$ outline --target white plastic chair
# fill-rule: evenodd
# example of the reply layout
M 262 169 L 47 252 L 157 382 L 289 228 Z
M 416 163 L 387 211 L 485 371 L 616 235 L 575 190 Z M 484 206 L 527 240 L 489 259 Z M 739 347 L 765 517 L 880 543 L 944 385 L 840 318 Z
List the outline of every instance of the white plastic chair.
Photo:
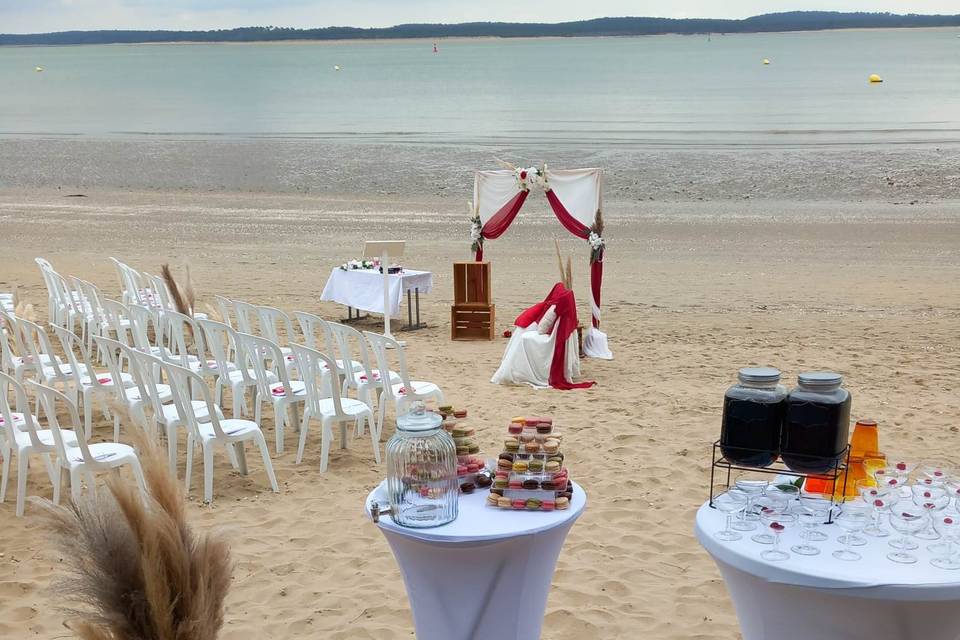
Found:
M 50 455 L 57 452 L 55 441 L 59 439 L 76 446 L 77 436 L 75 432 L 65 430 L 55 435 L 51 429 L 40 429 L 33 415 L 27 414 L 22 429 L 15 429 L 13 413 L 8 400 L 11 390 L 15 396 L 17 405 L 29 405 L 24 387 L 8 374 L 0 373 L 0 416 L 4 417 L 0 430 L 0 455 L 3 459 L 0 489 L 0 502 L 5 501 L 12 456 L 17 458 L 17 483 L 16 516 L 23 516 L 30 456 L 40 455 L 45 464 L 48 475 L 54 487 L 54 502 L 59 504 L 60 488 L 55 467 L 51 462 Z
M 402 383 L 401 375 L 394 371 L 388 371 L 386 376 L 382 375 L 380 369 L 372 367 L 368 344 L 362 333 L 346 325 L 332 322 L 328 325 L 343 361 L 353 361 L 353 345 L 358 348 L 362 367 L 359 371 L 348 370 L 344 372 L 343 396 L 347 394 L 347 390 L 351 388 L 355 389 L 359 400 L 365 401 L 372 410 L 378 406 L 380 395 L 383 389 L 383 378 L 387 377 L 391 385 Z
M 279 493 L 278 486 L 263 433 L 256 422 L 240 419 L 223 419 L 219 416 L 210 391 L 199 374 L 165 361 L 162 366 L 174 391 L 174 401 L 180 414 L 186 417 L 188 428 L 185 486 L 188 494 L 190 489 L 194 448 L 200 444 L 203 453 L 204 501 L 210 503 L 213 499 L 213 480 L 214 468 L 213 457 L 216 447 L 233 450 L 233 456 L 238 460 L 241 474 L 247 475 L 246 461 L 243 443 L 249 440 L 254 441 L 259 448 L 272 490 Z M 191 389 L 199 389 L 205 408 L 205 414 L 198 413 L 191 399 Z
M 76 444 L 71 447 L 69 435 L 75 432 L 61 429 L 57 415 L 57 404 L 66 405 L 70 424 L 75 430 L 79 428 L 79 416 L 76 406 L 68 396 L 53 388 L 28 381 L 29 386 L 38 396 L 44 408 L 44 412 L 54 439 L 57 452 L 57 461 L 54 468 L 55 504 L 59 498 L 59 489 L 62 469 L 67 471 L 70 480 L 72 501 L 76 502 L 82 494 L 81 476 L 87 476 L 89 489 L 95 493 L 96 489 L 96 473 L 110 471 L 129 465 L 145 499 L 147 494 L 143 472 L 135 450 L 130 446 L 115 442 L 101 442 L 89 444 L 83 439 L 74 439 Z
M 152 403 L 151 393 L 157 393 L 161 402 L 169 402 L 172 398 L 172 393 L 168 385 L 156 384 L 150 389 L 146 388 L 152 378 L 147 378 L 133 374 L 132 379 L 135 384 L 130 387 L 124 387 L 112 386 L 107 388 L 114 392 L 116 402 L 127 410 L 136 426 L 152 436 L 156 432 L 146 418 L 145 408 Z M 133 349 L 117 341 L 99 336 L 94 338 L 101 352 L 105 357 L 112 379 L 122 379 L 120 364 L 121 357 L 126 357 L 132 372 L 136 364 L 129 356 Z M 114 411 L 114 440 L 119 442 L 120 422 L 120 416 Z
M 60 327 L 53 327 L 69 363 L 73 379 L 73 385 L 82 400 L 84 415 L 84 438 L 89 441 L 92 435 L 92 411 L 94 399 L 101 401 L 101 411 L 106 418 L 110 419 L 111 415 L 104 402 L 117 393 L 113 388 L 115 382 L 112 371 L 98 372 L 94 369 L 89 353 L 80 337 L 67 329 Z M 129 387 L 134 385 L 132 375 L 120 371 L 120 386 Z M 115 440 L 118 435 L 115 431 Z
M 261 407 L 263 402 L 270 402 L 274 410 L 276 451 L 278 455 L 283 454 L 284 444 L 284 429 L 286 424 L 288 407 L 293 408 L 293 425 L 299 428 L 298 405 L 306 400 L 306 386 L 303 381 L 290 379 L 284 367 L 276 367 L 276 375 L 280 377 L 278 382 L 269 382 L 270 369 L 266 362 L 283 362 L 284 357 L 278 345 L 268 339 L 244 333 L 237 333 L 242 351 L 253 365 L 256 376 L 258 396 L 255 400 L 255 422 L 260 425 Z
M 219 370 L 227 370 L 227 374 L 217 377 L 215 395 L 216 403 L 221 405 L 222 389 L 229 387 L 232 395 L 232 418 L 239 418 L 244 415 L 246 404 L 245 398 L 247 388 L 253 388 L 255 399 L 257 391 L 257 371 L 252 368 L 236 331 L 226 324 L 210 320 L 197 320 L 203 331 L 205 340 Z M 279 379 L 273 372 L 267 372 L 267 382 L 276 383 Z M 235 360 L 230 359 L 229 354 L 232 349 Z
M 289 316 L 281 310 L 273 307 L 265 306 L 258 306 L 257 313 L 262 337 L 266 338 L 278 345 L 284 356 L 283 363 L 289 377 L 296 369 L 296 360 L 289 346 L 284 346 L 284 342 L 291 343 L 295 335 L 293 324 Z M 286 337 L 284 341 L 281 329 Z
M 345 424 L 352 422 L 355 426 L 355 433 L 359 435 L 363 433 L 362 423 L 369 424 L 375 460 L 380 463 L 379 439 L 380 434 L 375 425 L 373 413 L 370 407 L 362 401 L 341 397 L 338 381 L 328 373 L 335 365 L 332 358 L 306 346 L 294 344 L 292 348 L 298 361 L 298 368 L 303 374 L 307 394 L 296 462 L 298 465 L 302 461 L 310 419 L 315 418 L 321 420 L 321 452 L 320 471 L 325 472 L 328 465 L 330 444 L 333 438 L 332 424 L 342 425 L 341 438 L 341 446 L 345 447 Z
M 37 380 L 43 384 L 50 385 L 60 384 L 66 389 L 70 389 L 73 381 L 75 372 L 70 364 L 64 364 L 55 353 L 53 346 L 45 330 L 37 324 L 19 317 L 16 321 L 20 329 L 23 342 L 34 362 L 40 361 L 43 365 L 35 370 Z M 80 375 L 87 376 L 86 365 L 78 365 L 80 369 Z M 74 395 L 78 394 L 78 389 L 72 388 Z
M 336 342 L 330 328 L 331 323 L 314 314 L 299 311 L 292 314 L 300 326 L 306 346 L 328 354 L 335 358 L 340 377 L 344 375 L 345 368 L 343 359 L 336 358 L 337 350 Z M 355 371 L 360 371 L 364 367 L 360 361 L 350 361 L 350 367 Z M 322 336 L 322 345 L 317 339 L 317 335 Z
M 17 380 L 22 382 L 27 374 L 39 370 L 44 365 L 50 365 L 49 358 L 42 355 L 39 364 L 24 342 L 22 332 L 15 315 L 0 309 L 0 325 L 3 329 L 5 334 L 4 361 L 3 368 L 4 372 L 12 373 Z
M 371 347 L 377 362 L 377 368 L 381 371 L 390 371 L 388 349 L 396 355 L 401 382 L 389 385 L 383 385 L 383 389 L 380 395 L 378 411 L 378 432 L 382 431 L 387 400 L 394 404 L 396 415 L 401 415 L 409 404 L 417 400 L 426 401 L 432 399 L 439 404 L 443 404 L 444 396 L 438 385 L 427 381 L 411 380 L 408 374 L 403 347 L 395 340 L 384 335 L 371 332 L 363 332 Z
M 238 333 L 245 333 L 253 335 L 259 335 L 259 314 L 256 305 L 244 301 L 234 300 L 233 303 L 237 321 L 237 329 Z

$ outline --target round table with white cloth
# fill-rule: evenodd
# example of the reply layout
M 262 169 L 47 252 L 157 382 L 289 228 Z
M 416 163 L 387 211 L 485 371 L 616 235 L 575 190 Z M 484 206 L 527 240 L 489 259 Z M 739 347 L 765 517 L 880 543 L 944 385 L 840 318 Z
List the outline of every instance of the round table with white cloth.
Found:
M 885 557 L 892 549 L 887 543 L 894 537 L 876 538 L 864 535 L 867 545 L 852 548 L 864 557 L 858 561 L 842 561 L 833 557 L 832 552 L 843 547 L 836 539 L 845 532 L 834 524 L 820 526 L 819 530 L 830 536 L 828 541 L 811 543 L 822 551 L 816 556 L 791 555 L 786 561 L 772 562 L 760 558 L 761 551 L 772 547 L 751 541 L 751 536 L 760 530 L 743 532 L 741 540 L 726 542 L 716 539 L 714 534 L 724 528 L 726 515 L 705 504 L 697 512 L 695 530 L 698 540 L 716 562 L 734 603 L 744 640 L 957 640 L 960 636 L 960 571 L 943 570 L 930 564 L 929 541 L 919 540 L 920 548 L 910 553 L 918 557 L 916 564 L 898 564 Z M 781 533 L 780 549 L 786 551 L 799 542 L 800 526 L 794 526 Z
M 574 483 L 569 510 L 542 512 L 502 510 L 485 505 L 488 490 L 460 496 L 457 520 L 439 527 L 422 529 L 400 527 L 387 515 L 380 517 L 379 526 L 391 547 L 403 576 L 412 611 L 418 640 L 468 640 L 494 638 L 498 640 L 534 640 L 539 638 L 554 569 L 567 533 L 586 506 L 586 496 L 582 488 Z M 367 512 L 374 501 L 384 508 L 389 504 L 385 481 L 366 497 Z

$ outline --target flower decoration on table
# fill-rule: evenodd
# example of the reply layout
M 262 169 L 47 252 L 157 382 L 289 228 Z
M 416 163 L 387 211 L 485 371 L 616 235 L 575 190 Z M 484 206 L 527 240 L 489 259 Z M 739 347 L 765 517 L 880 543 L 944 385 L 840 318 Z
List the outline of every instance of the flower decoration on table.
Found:
M 602 211 L 598 209 L 596 214 L 595 221 L 591 228 L 587 239 L 591 248 L 591 255 L 590 260 L 591 264 L 601 261 L 605 247 L 605 241 L 602 235 L 604 227 Z
M 340 269 L 347 271 L 348 270 L 370 270 L 379 268 L 379 260 L 368 260 L 364 259 L 358 260 L 354 259 L 340 265 Z
M 482 222 L 480 218 L 479 213 L 474 211 L 472 203 L 467 203 L 473 214 L 471 221 L 471 251 L 475 253 L 481 249 L 483 245 L 484 239 L 482 235 Z

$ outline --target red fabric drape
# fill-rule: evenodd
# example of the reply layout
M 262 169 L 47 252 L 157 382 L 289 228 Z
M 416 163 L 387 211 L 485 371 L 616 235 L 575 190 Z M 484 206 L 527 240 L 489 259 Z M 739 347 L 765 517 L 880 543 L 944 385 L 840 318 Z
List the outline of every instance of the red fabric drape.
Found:
M 564 227 L 573 234 L 585 239 L 589 237 L 591 229 L 583 224 L 571 215 L 560 201 L 553 189 L 546 191 L 546 196 L 557 218 Z M 600 308 L 602 279 L 603 270 L 602 263 L 603 256 L 601 252 L 599 259 L 591 264 L 591 292 L 596 310 Z M 592 313 L 592 323 L 594 327 L 599 328 L 600 320 L 596 313 Z
M 531 307 L 519 315 L 515 322 L 516 327 L 525 328 L 536 322 L 540 321 L 550 306 L 556 305 L 557 321 L 559 325 L 556 330 L 556 339 L 549 377 L 551 387 L 562 390 L 567 390 L 592 387 L 596 383 L 592 381 L 587 381 L 576 383 L 568 381 L 565 376 L 565 368 L 567 341 L 572 333 L 577 330 L 578 320 L 575 300 L 573 292 L 566 289 L 562 283 L 557 283 L 544 301 Z
M 524 190 L 519 192 L 488 220 L 483 226 L 481 230 L 481 234 L 484 239 L 495 239 L 501 236 L 513 222 L 529 194 L 530 191 Z M 476 261 L 483 261 L 483 247 L 481 243 L 476 253 Z

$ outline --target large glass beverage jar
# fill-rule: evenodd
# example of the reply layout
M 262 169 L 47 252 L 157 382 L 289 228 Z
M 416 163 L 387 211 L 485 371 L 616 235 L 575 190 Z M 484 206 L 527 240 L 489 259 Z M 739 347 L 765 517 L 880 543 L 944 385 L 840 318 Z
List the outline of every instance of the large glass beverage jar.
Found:
M 842 375 L 834 373 L 825 372 L 801 373 L 798 377 L 798 386 L 790 392 L 787 402 L 786 416 L 781 439 L 781 456 L 785 464 L 794 472 L 810 474 L 824 474 L 838 467 L 848 443 L 851 400 L 851 394 L 842 387 Z
M 397 430 L 386 446 L 387 481 L 392 520 L 402 526 L 420 528 L 435 527 L 451 522 L 457 517 L 459 490 L 455 442 L 443 428 L 440 415 L 427 411 L 421 402 L 414 403 L 410 412 L 397 418 Z
M 781 373 L 776 368 L 742 368 L 738 374 L 739 382 L 725 393 L 721 435 L 721 450 L 725 458 L 734 463 L 747 466 L 766 467 L 774 462 L 779 454 L 781 430 L 786 408 L 787 390 L 779 384 Z

